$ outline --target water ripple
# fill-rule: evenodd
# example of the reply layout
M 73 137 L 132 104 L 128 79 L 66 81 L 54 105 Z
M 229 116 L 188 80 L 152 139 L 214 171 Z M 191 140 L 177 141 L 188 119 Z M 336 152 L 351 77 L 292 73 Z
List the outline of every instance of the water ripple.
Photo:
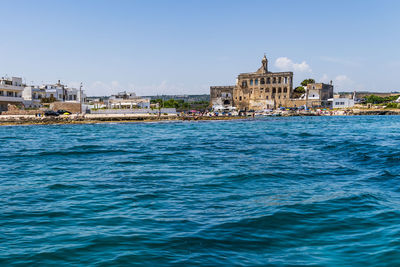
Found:
M 74 125 L 0 127 L 0 205 L 2 212 L 0 219 L 0 265 L 148 265 L 152 266 L 167 265 L 310 265 L 317 266 L 384 265 L 393 266 L 400 265 L 400 129 L 400 116 L 361 116 L 357 117 L 299 117 L 228 121 Z

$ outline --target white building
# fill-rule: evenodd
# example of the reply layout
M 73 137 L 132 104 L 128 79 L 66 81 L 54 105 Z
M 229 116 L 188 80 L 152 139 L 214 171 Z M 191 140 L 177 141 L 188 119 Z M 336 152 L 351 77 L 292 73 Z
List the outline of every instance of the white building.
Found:
M 332 102 L 332 108 L 349 108 L 354 106 L 354 99 L 346 98 L 332 98 L 327 100 Z
M 26 86 L 23 91 L 22 93 L 23 103 L 25 107 L 34 108 L 38 108 L 42 106 L 41 101 L 41 99 L 46 97 L 46 90 L 42 89 L 37 86 Z
M 74 88 L 70 88 L 60 83 L 60 79 L 57 84 L 47 84 L 40 87 L 40 88 L 45 90 L 46 94 L 46 98 L 52 98 L 56 101 L 67 102 L 65 101 L 72 102 L 81 102 L 81 98 L 83 103 L 84 101 L 85 103 L 86 94 L 85 96 L 84 92 L 78 89 Z
M 131 109 L 136 108 L 150 108 L 150 98 L 146 98 L 138 97 L 135 93 L 131 93 L 121 92 L 116 95 L 113 95 L 108 99 L 107 104 L 109 108 L 127 108 Z
M 23 89 L 24 91 L 24 86 L 22 82 L 22 78 L 15 77 L 9 78 L 4 78 L 4 77 L 0 79 L 0 111 L 7 111 L 8 107 L 8 104 L 14 104 L 12 105 L 22 104 L 23 100 L 22 95 Z

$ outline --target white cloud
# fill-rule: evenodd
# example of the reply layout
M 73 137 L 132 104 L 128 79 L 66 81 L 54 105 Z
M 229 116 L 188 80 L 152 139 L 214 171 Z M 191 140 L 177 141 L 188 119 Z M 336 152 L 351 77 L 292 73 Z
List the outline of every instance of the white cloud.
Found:
M 334 83 L 336 90 L 343 90 L 347 91 L 349 90 L 353 90 L 355 85 L 353 81 L 347 76 L 343 74 L 339 75 L 337 75 L 334 80 Z
M 352 81 L 345 75 L 338 75 L 337 77 L 336 75 L 335 81 L 340 82 Z
M 304 61 L 300 63 L 295 63 L 290 59 L 286 57 L 281 57 L 275 60 L 275 66 L 279 69 L 283 71 L 290 71 L 290 70 L 294 71 L 303 72 L 307 72 L 311 73 L 312 71 L 309 65 Z

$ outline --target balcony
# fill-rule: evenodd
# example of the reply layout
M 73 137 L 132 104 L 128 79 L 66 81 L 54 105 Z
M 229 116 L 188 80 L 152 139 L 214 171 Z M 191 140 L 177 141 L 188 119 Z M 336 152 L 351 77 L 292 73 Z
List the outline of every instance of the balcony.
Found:
M 23 98 L 22 97 L 18 97 L 4 96 L 0 96 L 0 102 L 16 102 L 14 103 L 22 102 L 23 100 Z
M 5 84 L 0 84 L 0 90 L 10 90 L 22 92 L 24 89 L 24 87 L 22 86 L 11 85 Z

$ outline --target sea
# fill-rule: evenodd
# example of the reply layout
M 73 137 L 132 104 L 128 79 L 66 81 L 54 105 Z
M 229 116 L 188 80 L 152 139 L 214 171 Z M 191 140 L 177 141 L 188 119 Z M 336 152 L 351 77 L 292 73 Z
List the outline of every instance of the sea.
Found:
M 0 266 L 400 266 L 400 116 L 333 116 L 329 117 L 273 117 L 244 120 L 62 125 L 0 126 Z

